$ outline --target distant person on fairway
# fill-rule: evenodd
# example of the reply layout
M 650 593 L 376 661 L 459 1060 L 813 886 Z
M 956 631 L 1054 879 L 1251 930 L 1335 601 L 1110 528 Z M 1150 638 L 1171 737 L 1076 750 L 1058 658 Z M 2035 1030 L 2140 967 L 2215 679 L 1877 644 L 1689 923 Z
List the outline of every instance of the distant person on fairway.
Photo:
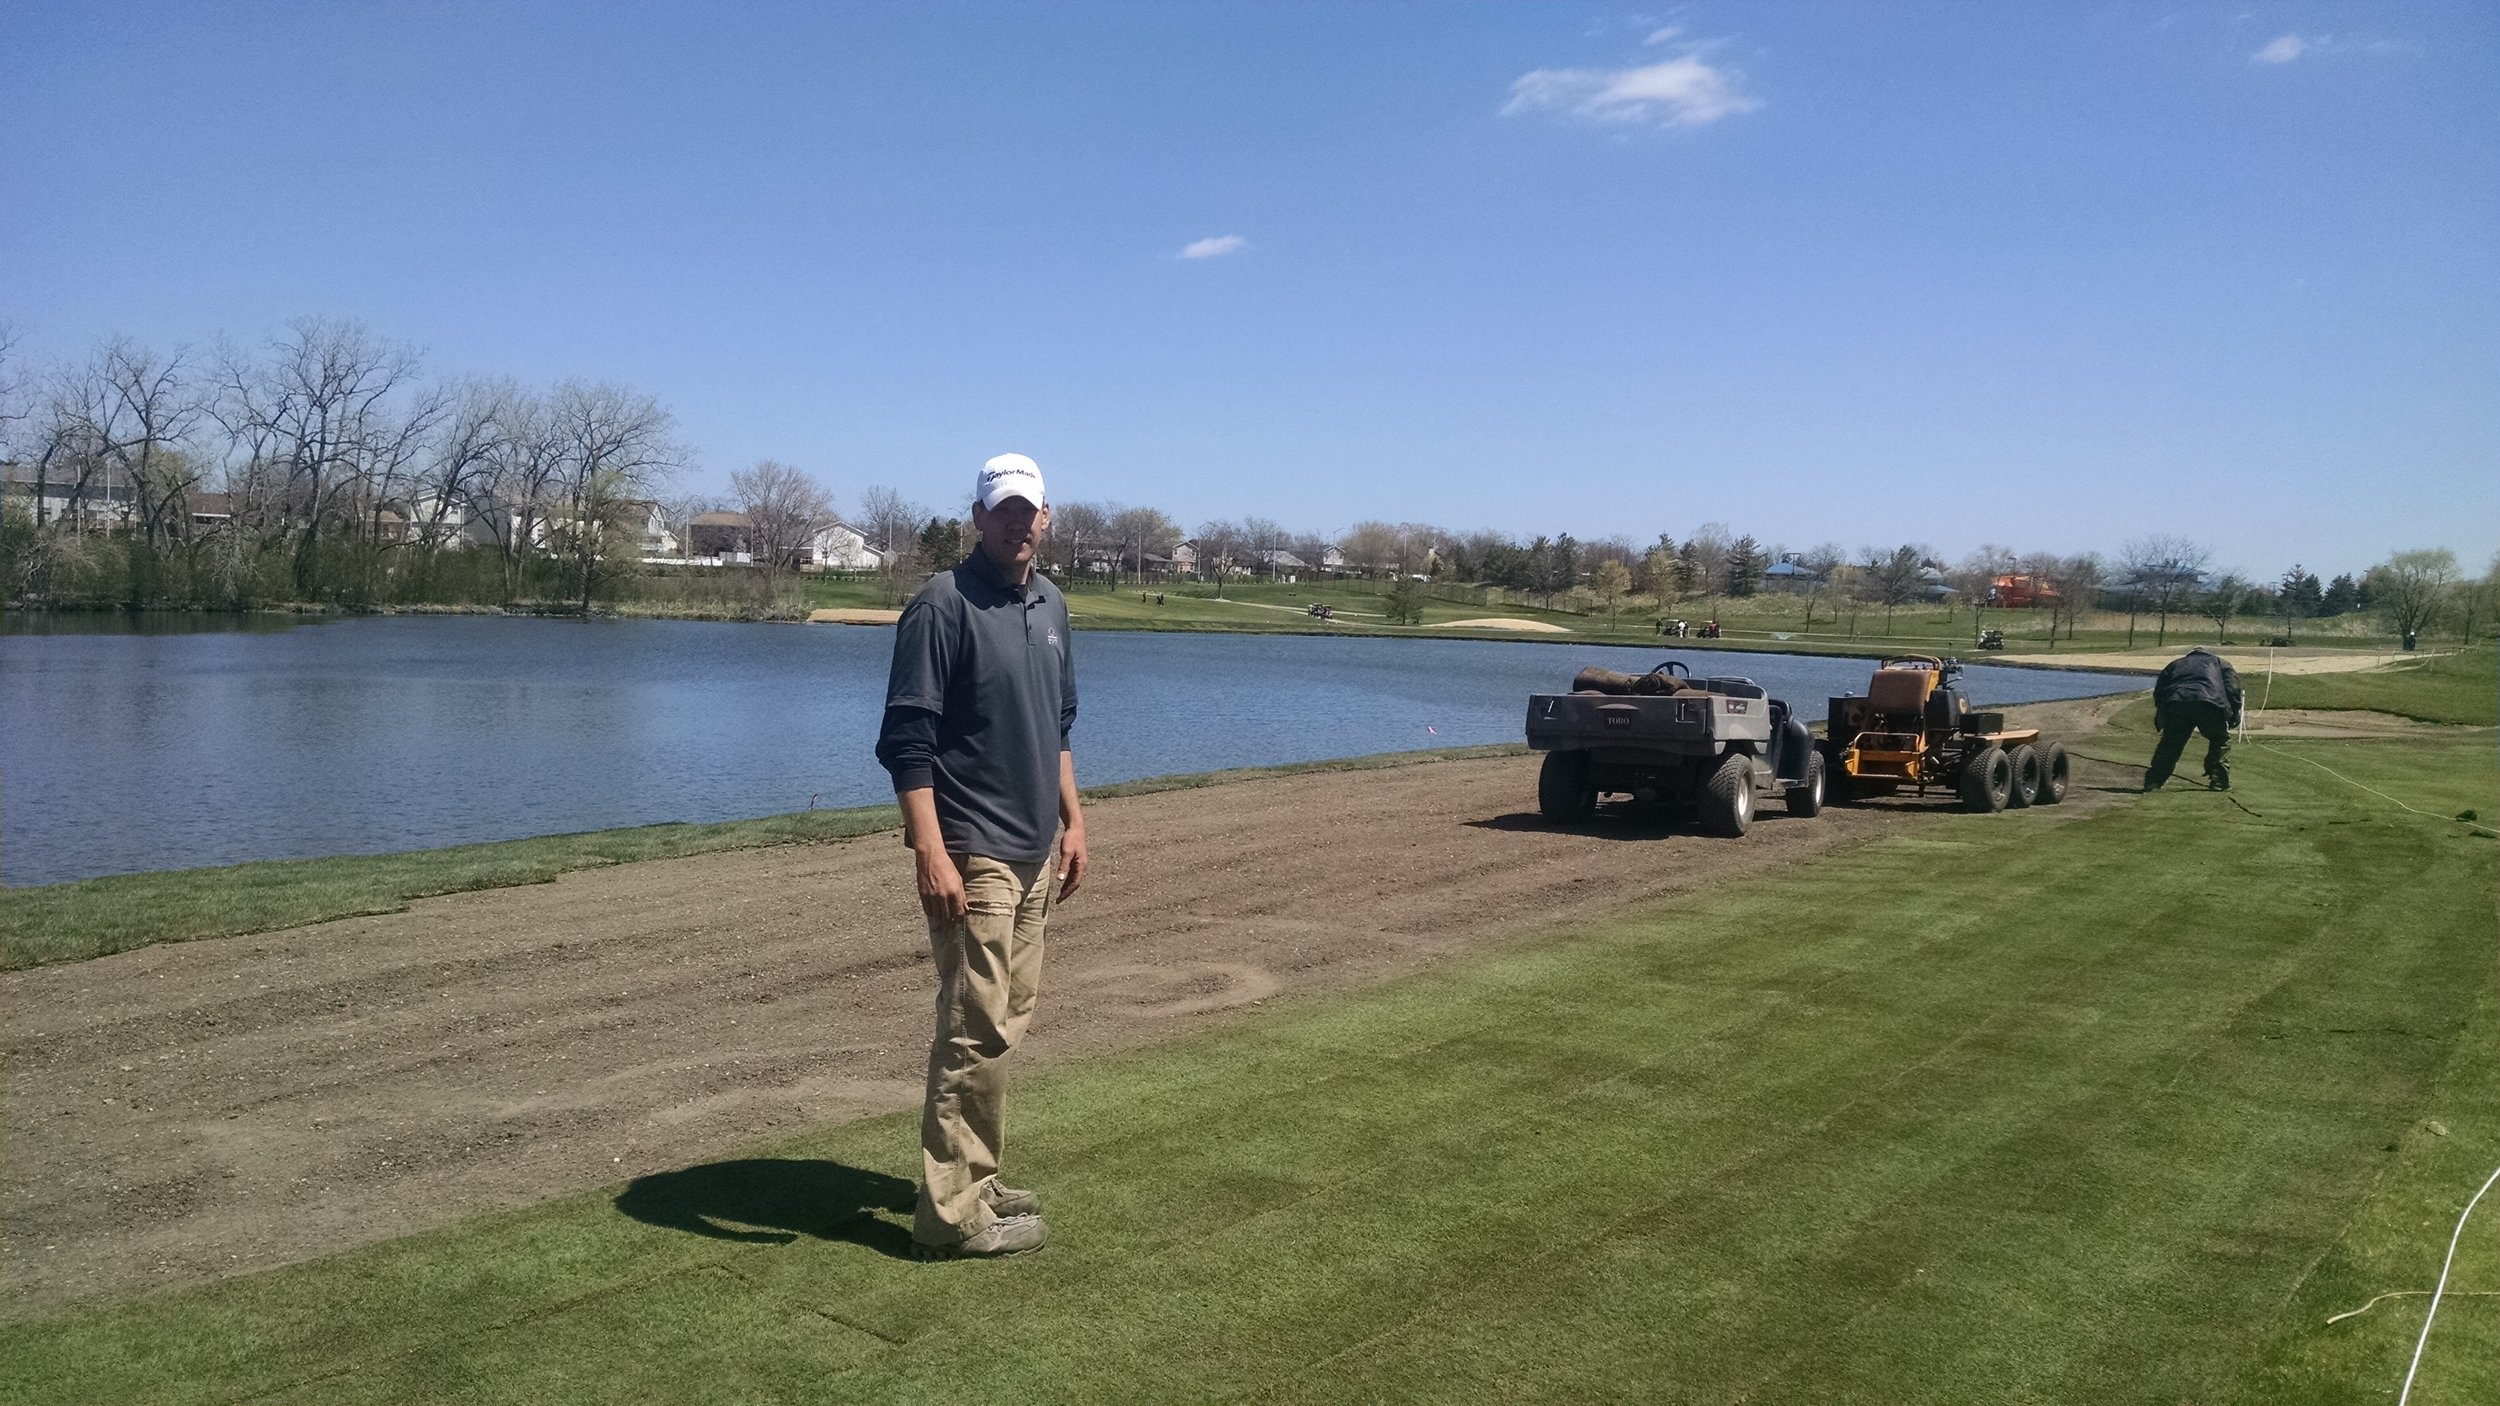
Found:
M 2229 790 L 2230 782 L 2226 761 L 2232 726 L 2240 720 L 2244 699 L 2236 673 L 2223 658 L 2198 647 L 2163 668 L 2154 684 L 2155 722 L 2160 736 L 2142 786 L 2147 791 L 2160 789 L 2171 775 L 2192 733 L 2202 732 L 2207 742 L 2203 771 L 2214 790 Z
M 1046 1237 L 1037 1194 L 998 1181 L 1003 1138 L 1003 1059 L 1022 1037 L 1034 1013 L 1053 875 L 1046 871 L 1056 837 L 1058 900 L 1075 894 L 1087 870 L 1087 847 L 1067 737 L 1077 709 L 1068 612 L 1062 593 L 1035 570 L 1036 551 L 1050 523 L 1042 479 L 1033 459 L 1009 453 L 988 460 L 978 475 L 971 516 L 979 544 L 962 562 L 931 577 L 900 617 L 877 756 L 894 780 L 939 983 L 922 1126 L 923 1176 L 912 1237 L 922 1258 L 995 1257 L 1041 1248 Z

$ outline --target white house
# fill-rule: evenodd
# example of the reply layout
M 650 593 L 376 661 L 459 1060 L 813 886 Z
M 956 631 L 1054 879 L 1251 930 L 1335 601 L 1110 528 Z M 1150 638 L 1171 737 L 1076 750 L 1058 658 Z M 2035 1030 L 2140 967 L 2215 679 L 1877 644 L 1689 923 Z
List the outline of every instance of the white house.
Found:
M 836 522 L 815 533 L 811 538 L 803 567 L 818 570 L 843 571 L 866 571 L 883 569 L 888 555 L 873 544 L 857 529 L 845 523 Z

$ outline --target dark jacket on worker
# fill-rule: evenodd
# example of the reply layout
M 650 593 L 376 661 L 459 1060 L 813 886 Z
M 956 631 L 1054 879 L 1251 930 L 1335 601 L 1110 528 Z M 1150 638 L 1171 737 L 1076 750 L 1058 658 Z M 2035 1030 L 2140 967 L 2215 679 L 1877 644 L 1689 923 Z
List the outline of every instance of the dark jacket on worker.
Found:
M 899 792 L 930 787 L 946 849 L 1011 862 L 1047 860 L 1058 832 L 1060 759 L 1078 708 L 1068 615 L 1063 594 L 1036 571 L 1023 588 L 1008 585 L 984 553 L 977 549 L 961 563 L 932 577 L 907 606 L 898 623 L 885 714 L 875 753 Z
M 2222 709 L 2226 718 L 2237 719 L 2242 707 L 2242 692 L 2236 673 L 2224 659 L 2198 647 L 2170 663 L 2158 674 L 2153 691 L 2157 712 L 2166 712 L 2181 704 L 2208 703 Z

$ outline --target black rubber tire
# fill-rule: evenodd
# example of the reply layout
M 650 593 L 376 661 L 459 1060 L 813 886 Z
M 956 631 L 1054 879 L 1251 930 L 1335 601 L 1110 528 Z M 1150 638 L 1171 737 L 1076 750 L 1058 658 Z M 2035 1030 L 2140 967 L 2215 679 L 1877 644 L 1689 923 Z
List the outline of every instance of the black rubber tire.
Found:
M 1991 813 L 2003 810 L 2008 801 L 2012 783 L 2011 761 L 2000 747 L 1990 745 L 1973 754 L 1965 763 L 1958 784 L 1960 799 L 1965 810 L 1980 813 Z
M 1738 838 L 1744 835 L 1752 817 L 1754 794 L 1751 759 L 1740 753 L 1731 753 L 1721 759 L 1696 793 L 1696 816 L 1701 828 L 1707 833 L 1727 838 Z
M 1785 793 L 1786 812 L 1793 816 L 1809 818 L 1819 815 L 1824 807 L 1827 781 L 1827 772 L 1822 754 L 1818 751 L 1809 753 L 1805 778 Z
M 2008 754 L 2011 778 L 2007 801 L 2009 808 L 2028 808 L 2034 803 L 2039 787 L 2041 776 L 2040 756 L 2030 744 L 2018 744 Z
M 1553 823 L 1576 823 L 1588 820 L 1594 814 L 1598 794 L 1590 776 L 1590 756 L 1586 751 L 1556 751 L 1548 753 L 1541 768 L 1538 786 L 1539 811 L 1543 818 Z
M 2061 744 L 2050 743 L 2040 757 L 2040 781 L 2034 804 L 2039 805 L 2056 805 L 2064 800 L 2069 789 L 2070 763 L 2066 751 Z

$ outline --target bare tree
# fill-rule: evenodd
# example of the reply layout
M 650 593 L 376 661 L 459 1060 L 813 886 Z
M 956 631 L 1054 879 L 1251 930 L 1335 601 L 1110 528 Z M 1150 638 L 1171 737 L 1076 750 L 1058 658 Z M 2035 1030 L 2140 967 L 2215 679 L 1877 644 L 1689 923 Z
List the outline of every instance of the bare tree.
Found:
M 886 599 L 890 605 L 901 598 L 902 583 L 913 575 L 918 565 L 917 541 L 921 525 L 933 515 L 926 507 L 908 500 L 892 487 L 877 485 L 862 492 L 859 502 L 859 516 L 854 525 L 859 526 L 881 553 Z
M 1264 566 L 1271 581 L 1278 575 L 1275 555 L 1283 551 L 1287 536 L 1285 529 L 1276 521 L 1262 517 L 1250 516 L 1241 520 L 1242 543 L 1251 560 L 1253 571 Z
M 2217 632 L 2217 643 L 2227 644 L 2229 623 L 2238 614 L 2250 595 L 2250 583 L 2236 571 L 2225 571 L 2195 597 L 2195 608 L 2200 615 L 2214 622 Z
M 1997 580 L 2013 571 L 2016 559 L 2014 551 L 2001 545 L 1990 543 L 1980 546 L 1964 557 L 1947 575 L 1947 584 L 1972 605 L 1974 634 L 1978 630 Z
M 2450 595 L 2459 577 L 2459 566 L 2452 551 L 2440 548 L 2398 552 L 2369 571 L 2368 580 L 2374 605 L 2384 615 L 2393 630 L 2409 641 L 2436 622 L 2448 608 Z
M 1350 570 L 1373 577 L 1398 570 L 1402 545 L 1397 526 L 1376 520 L 1366 520 L 1355 524 L 1337 543 Z
M 2206 547 L 2171 534 L 2152 534 L 2130 541 L 2122 551 L 2121 586 L 2129 592 L 2129 644 L 2133 645 L 2138 611 L 2148 609 L 2158 615 L 2157 647 L 2166 644 L 2167 616 L 2188 605 L 2202 580 L 2211 555 Z
M 2461 641 L 2473 644 L 2500 610 L 2500 553 L 2496 555 L 2483 577 L 2461 583 L 2456 592 L 2456 614 Z
M 1122 509 L 1112 517 L 1109 526 L 1114 540 L 1118 544 L 1123 562 L 1143 582 L 1149 556 L 1168 556 L 1181 538 L 1180 528 L 1165 514 L 1153 508 L 1134 507 Z
M 472 378 L 450 389 L 438 434 L 432 439 L 430 460 L 422 472 L 412 504 L 414 540 L 427 551 L 446 547 L 480 509 L 492 505 L 496 469 L 510 457 L 512 437 L 524 429 L 523 396 L 511 381 Z
M 1090 550 L 1096 554 L 1115 545 L 1110 523 L 1120 510 L 1118 505 L 1079 501 L 1054 506 L 1051 511 L 1050 537 L 1065 580 L 1075 580 L 1081 575 Z
M 1591 575 L 1591 587 L 1599 602 L 1607 609 L 1609 630 L 1613 630 L 1622 599 L 1629 593 L 1632 583 L 1629 569 L 1620 557 L 1608 556 L 1598 561 Z
M 358 323 L 309 318 L 291 323 L 287 333 L 268 344 L 269 360 L 260 364 L 230 350 L 223 359 L 218 417 L 232 441 L 244 448 L 251 472 L 271 474 L 278 524 L 294 540 L 296 585 L 308 597 L 321 587 L 319 551 L 325 528 L 353 527 L 375 450 L 398 442 L 408 422 L 388 414 L 391 398 L 414 381 L 420 361 L 413 348 L 380 340 Z
M 2068 639 L 2072 639 L 2081 615 L 2094 607 L 2106 574 L 2101 557 L 2096 553 L 2087 552 L 2053 559 L 2041 574 L 2050 588 L 2051 631 L 2050 638 L 2053 649 L 2059 625 L 2063 624 Z
M 1453 539 L 1450 533 L 1430 524 L 1405 521 L 1394 528 L 1396 548 L 1396 571 L 1401 575 L 1423 574 L 1436 557 Z
M 730 475 L 731 496 L 751 524 L 752 548 L 764 567 L 767 595 L 777 592 L 781 573 L 802 561 L 816 536 L 837 521 L 832 496 L 817 480 L 796 467 L 768 459 Z
M 1197 569 L 1202 579 L 1212 576 L 1217 586 L 1217 596 L 1221 597 L 1225 578 L 1233 568 L 1235 555 L 1241 550 L 1242 532 L 1238 525 L 1228 520 L 1216 519 L 1199 524 L 1195 539 Z
M 581 611 L 588 614 L 600 586 L 633 559 L 634 536 L 624 519 L 628 506 L 653 494 L 682 461 L 683 452 L 672 440 L 673 418 L 651 397 L 612 384 L 569 381 L 558 385 L 548 398 L 546 415 L 551 444 L 556 448 L 557 527 L 553 541 L 576 588 Z
M 1819 600 L 1831 600 L 1844 584 L 1837 574 L 1847 561 L 1844 551 L 1836 542 L 1824 542 L 1798 555 L 1797 563 L 1811 574 L 1805 595 L 1807 612 L 1801 631 L 1811 631 L 1814 621 L 1814 609 Z
M 1688 590 L 1700 593 L 1707 604 L 1728 589 L 1730 564 L 1735 543 L 1725 523 L 1710 522 L 1704 524 L 1689 535 L 1679 552 L 1679 560 L 1685 569 Z
M 1305 532 L 1292 534 L 1286 544 L 1286 549 L 1306 563 L 1316 579 L 1328 571 L 1326 557 L 1330 551 L 1336 550 L 1332 539 L 1320 533 Z

